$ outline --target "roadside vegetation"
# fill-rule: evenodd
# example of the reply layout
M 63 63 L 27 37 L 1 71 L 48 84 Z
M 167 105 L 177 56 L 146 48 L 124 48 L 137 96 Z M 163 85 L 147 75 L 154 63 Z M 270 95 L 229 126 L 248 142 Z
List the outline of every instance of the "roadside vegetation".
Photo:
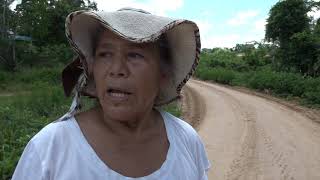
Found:
M 306 106 L 310 107 L 319 108 L 320 106 L 320 77 L 316 76 L 314 77 L 295 72 L 281 71 L 272 67 L 272 64 L 267 61 L 260 63 L 264 65 L 254 66 L 250 65 L 244 60 L 245 56 L 237 56 L 238 53 L 228 49 L 215 49 L 208 52 L 203 52 L 201 55 L 201 61 L 199 67 L 194 75 L 199 79 L 212 81 L 233 86 L 240 86 L 283 98 L 290 100 L 295 100 Z M 252 51 L 256 51 L 258 49 L 252 49 Z M 227 58 L 233 58 L 231 60 Z
M 304 105 L 311 107 L 320 107 L 320 20 L 308 16 L 308 12 L 319 9 L 319 2 L 296 0 L 287 0 L 276 3 L 271 9 L 267 20 L 266 29 L 265 40 L 260 42 L 249 42 L 245 44 L 238 44 L 232 48 L 224 48 L 202 49 L 200 65 L 196 72 L 196 77 L 203 80 L 210 80 L 218 83 L 245 87 L 288 99 L 294 99 Z

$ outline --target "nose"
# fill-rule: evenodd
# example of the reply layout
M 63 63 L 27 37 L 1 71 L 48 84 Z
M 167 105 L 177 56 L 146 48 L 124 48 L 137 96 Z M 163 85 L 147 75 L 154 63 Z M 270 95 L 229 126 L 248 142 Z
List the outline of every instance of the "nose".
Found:
M 124 57 L 120 56 L 119 56 L 113 60 L 112 63 L 111 68 L 110 66 L 109 76 L 115 78 L 124 77 L 124 78 L 128 76 L 129 75 L 129 71 L 126 63 L 126 59 Z

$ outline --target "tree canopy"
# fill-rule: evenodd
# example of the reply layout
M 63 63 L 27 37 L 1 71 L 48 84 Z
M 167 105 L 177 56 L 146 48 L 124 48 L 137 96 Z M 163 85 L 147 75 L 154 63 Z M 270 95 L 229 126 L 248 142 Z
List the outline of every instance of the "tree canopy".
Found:
M 65 43 L 66 41 L 64 31 L 64 24 L 66 16 L 71 12 L 77 10 L 92 9 L 96 11 L 97 7 L 96 3 L 89 0 L 83 1 L 85 0 L 22 0 L 21 4 L 17 5 L 16 9 L 16 13 L 19 26 L 17 28 L 17 33 L 24 35 L 30 36 L 36 40 L 39 45 L 48 44 Z
M 40 59 L 62 59 L 69 58 L 72 53 L 66 46 L 67 42 L 65 35 L 65 18 L 70 12 L 78 10 L 97 10 L 97 4 L 90 0 L 22 0 L 21 3 L 16 6 L 15 10 L 11 10 L 10 7 L 14 0 L 2 0 L 0 3 L 0 12 L 1 16 L 0 21 L 0 65 L 13 72 L 21 62 L 29 62 L 31 65 L 43 60 Z M 32 38 L 32 44 L 24 44 L 23 42 L 16 44 L 16 37 L 24 37 L 28 39 Z M 59 54 L 53 54 L 53 52 L 63 52 Z
M 286 71 L 293 71 L 309 75 L 315 76 L 320 73 L 319 65 L 320 54 L 319 50 L 320 46 L 320 27 L 319 20 L 313 21 L 312 17 L 308 16 L 308 12 L 319 8 L 319 2 L 303 0 L 281 0 L 271 8 L 267 20 L 265 38 L 268 41 L 273 43 L 279 47 L 276 54 L 278 59 L 281 63 L 279 69 Z
M 280 1 L 272 7 L 269 13 L 269 17 L 267 19 L 266 31 L 265 38 L 269 41 L 276 42 L 280 44 L 280 46 L 286 46 L 291 36 L 296 33 L 304 31 L 309 29 L 309 24 L 311 20 L 307 14 L 310 10 L 310 7 L 307 6 L 307 2 L 303 0 L 284 0 Z

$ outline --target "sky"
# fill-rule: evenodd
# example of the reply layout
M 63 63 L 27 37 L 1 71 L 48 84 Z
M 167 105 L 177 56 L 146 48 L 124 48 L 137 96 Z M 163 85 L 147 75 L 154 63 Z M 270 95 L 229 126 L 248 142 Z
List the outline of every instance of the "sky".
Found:
M 115 0 L 94 0 L 98 6 L 98 10 L 110 11 L 114 11 L 124 7 L 131 7 L 143 9 L 157 15 L 192 20 L 199 26 L 201 39 L 202 48 L 226 47 L 231 48 L 238 44 L 254 41 L 259 41 L 263 40 L 265 33 L 265 26 L 267 17 L 272 6 L 278 2 L 278 0 Z M 309 15 L 319 19 L 320 16 L 320 11 L 316 11 L 314 12 L 310 12 Z M 16 3 L 12 5 L 15 6 Z

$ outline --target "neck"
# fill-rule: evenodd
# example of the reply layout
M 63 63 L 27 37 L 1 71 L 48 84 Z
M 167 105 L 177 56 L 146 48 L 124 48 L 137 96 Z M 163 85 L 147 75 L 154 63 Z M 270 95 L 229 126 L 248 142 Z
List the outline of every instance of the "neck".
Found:
M 142 136 L 149 130 L 159 123 L 157 120 L 158 114 L 157 110 L 153 109 L 152 107 L 141 114 L 127 121 L 121 121 L 110 118 L 106 113 L 105 115 L 101 107 L 97 107 L 96 110 L 97 112 L 100 125 L 116 135 L 123 136 L 128 136 L 138 138 Z

